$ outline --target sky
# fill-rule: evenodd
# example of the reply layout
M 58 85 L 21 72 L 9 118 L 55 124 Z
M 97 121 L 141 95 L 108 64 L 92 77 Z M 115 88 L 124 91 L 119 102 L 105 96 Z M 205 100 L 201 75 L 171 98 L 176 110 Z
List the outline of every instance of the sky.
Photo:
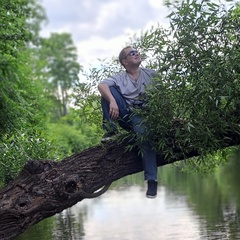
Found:
M 163 5 L 163 0 L 42 0 L 42 6 L 45 8 L 48 19 L 48 23 L 42 27 L 41 36 L 45 37 L 49 37 L 52 32 L 57 33 L 61 33 L 65 32 L 70 33 L 78 52 L 78 62 L 86 69 L 99 63 L 99 59 L 110 59 L 113 57 L 117 57 L 121 49 L 126 46 L 130 39 L 134 34 L 138 33 L 158 24 L 165 27 L 168 23 L 167 16 L 168 12 L 167 8 Z

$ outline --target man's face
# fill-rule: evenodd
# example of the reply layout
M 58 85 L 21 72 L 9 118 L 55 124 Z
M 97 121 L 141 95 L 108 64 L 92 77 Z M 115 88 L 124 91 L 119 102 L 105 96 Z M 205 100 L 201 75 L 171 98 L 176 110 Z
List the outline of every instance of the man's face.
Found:
M 124 56 L 125 66 L 129 66 L 134 65 L 134 66 L 138 65 L 138 67 L 141 63 L 141 57 L 140 53 L 136 50 L 132 48 L 129 48 L 125 50 L 126 55 L 125 58 Z

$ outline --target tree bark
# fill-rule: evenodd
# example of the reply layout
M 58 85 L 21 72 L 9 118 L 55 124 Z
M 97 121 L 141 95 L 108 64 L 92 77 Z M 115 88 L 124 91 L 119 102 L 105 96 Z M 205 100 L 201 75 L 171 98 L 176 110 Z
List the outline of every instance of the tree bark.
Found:
M 0 239 L 5 240 L 13 239 L 23 232 L 31 226 L 46 218 L 54 215 L 74 205 L 85 198 L 97 197 L 106 191 L 112 182 L 125 176 L 143 171 L 142 162 L 135 148 L 130 152 L 126 152 L 126 144 L 113 141 L 103 145 L 99 145 L 88 149 L 82 152 L 66 158 L 59 162 L 43 160 L 31 160 L 27 162 L 17 178 L 0 191 Z M 165 158 L 159 155 L 157 157 L 157 165 L 161 166 L 198 155 L 197 151 L 193 149 L 189 151 L 181 149 L 174 149 L 174 153 L 171 157 Z M 229 142 L 222 144 L 229 146 L 239 144 L 238 138 L 227 138 Z

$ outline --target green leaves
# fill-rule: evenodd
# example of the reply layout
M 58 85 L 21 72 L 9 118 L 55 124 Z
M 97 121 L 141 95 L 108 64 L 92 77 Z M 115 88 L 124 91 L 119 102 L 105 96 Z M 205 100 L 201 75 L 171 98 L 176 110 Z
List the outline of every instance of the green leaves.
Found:
M 172 13 L 169 14 L 171 30 L 165 30 L 158 28 L 146 33 L 138 43 L 140 49 L 144 49 L 145 55 L 150 55 L 153 48 L 155 54 L 147 63 L 149 67 L 155 66 L 158 71 L 158 76 L 155 80 L 154 86 L 150 88 L 148 93 L 149 99 L 145 115 L 148 123 L 150 126 L 149 138 L 154 140 L 154 146 L 160 152 L 172 154 L 172 149 L 177 148 L 183 151 L 190 150 L 185 148 L 190 145 L 197 149 L 202 154 L 212 153 L 222 146 L 222 136 L 232 128 L 239 132 L 238 119 L 229 117 L 233 112 L 238 110 L 240 91 L 239 80 L 240 76 L 239 65 L 240 50 L 239 46 L 240 38 L 240 19 L 235 16 L 240 12 L 233 8 L 227 11 L 225 5 L 218 5 L 209 1 L 189 1 L 169 3 L 167 4 L 172 7 Z M 175 119 L 179 119 L 183 122 L 175 129 L 170 130 Z M 175 142 L 169 142 L 168 135 L 170 135 Z
M 11 180 L 16 177 L 20 169 L 22 169 L 26 161 L 32 159 L 47 159 L 50 157 L 55 158 L 59 157 L 56 154 L 56 150 L 49 141 L 46 140 L 39 131 L 28 129 L 22 129 L 14 132 L 12 135 L 8 134 L 3 135 L 0 142 L 0 150 L 1 154 L 0 163 L 0 187 L 7 183 Z
M 13 1 L 2 0 L 0 11 L 0 154 L 0 186 L 4 182 L 9 181 L 19 170 L 30 157 L 36 158 L 49 156 L 52 148 L 47 140 L 41 135 L 46 123 L 48 106 L 42 86 L 38 79 L 34 70 L 33 51 L 29 46 L 34 47 L 33 40 L 37 38 L 40 24 L 44 17 L 42 9 L 35 0 L 11 0 Z

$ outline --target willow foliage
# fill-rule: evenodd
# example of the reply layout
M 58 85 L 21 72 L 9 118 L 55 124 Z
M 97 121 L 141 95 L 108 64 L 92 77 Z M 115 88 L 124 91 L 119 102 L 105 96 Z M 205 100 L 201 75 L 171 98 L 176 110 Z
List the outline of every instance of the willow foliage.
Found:
M 199 151 L 200 154 L 212 153 L 221 147 L 224 134 L 230 131 L 235 132 L 239 132 L 239 118 L 238 114 L 233 114 L 239 109 L 240 99 L 240 69 L 239 65 L 240 57 L 240 20 L 238 10 L 234 8 L 229 9 L 224 5 L 218 5 L 209 1 L 200 1 L 184 1 L 180 4 L 176 4 L 172 12 L 169 16 L 170 20 L 170 29 L 167 30 L 158 28 L 145 33 L 139 40 L 137 44 L 141 50 L 143 48 L 147 55 L 151 57 L 149 65 L 155 67 L 158 72 L 158 76 L 155 80 L 155 84 L 151 88 L 148 93 L 149 99 L 146 114 L 147 121 L 150 127 L 149 136 L 155 139 L 155 146 L 158 151 L 171 154 L 173 146 L 168 144 L 169 129 L 171 128 L 173 122 L 177 119 L 181 122 L 181 126 L 172 133 L 172 136 L 175 140 L 175 144 L 184 151 L 185 146 L 191 146 Z

